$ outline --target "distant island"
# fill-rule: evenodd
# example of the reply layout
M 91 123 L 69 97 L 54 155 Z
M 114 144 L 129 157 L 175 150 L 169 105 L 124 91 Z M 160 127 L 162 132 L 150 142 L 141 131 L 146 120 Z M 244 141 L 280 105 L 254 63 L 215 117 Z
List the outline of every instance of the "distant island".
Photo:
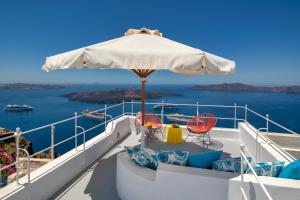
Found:
M 107 104 L 118 103 L 122 102 L 122 100 L 128 101 L 135 100 L 140 100 L 141 98 L 141 91 L 136 89 L 115 89 L 111 90 L 100 90 L 89 92 L 81 92 L 71 93 L 63 95 L 63 97 L 67 97 L 69 100 L 73 101 L 77 101 L 89 103 Z M 146 92 L 145 97 L 148 99 L 154 99 L 163 97 L 168 96 L 181 96 L 180 94 L 164 92 Z
M 0 89 L 9 89 L 26 90 L 43 89 L 57 89 L 69 87 L 72 85 L 68 84 L 40 84 L 22 83 L 0 83 Z
M 234 92 L 262 92 L 281 93 L 300 93 L 300 86 L 259 86 L 249 85 L 241 83 L 223 83 L 225 84 L 221 84 L 201 85 L 196 85 L 192 86 L 192 89 L 196 90 L 209 91 L 215 91 Z

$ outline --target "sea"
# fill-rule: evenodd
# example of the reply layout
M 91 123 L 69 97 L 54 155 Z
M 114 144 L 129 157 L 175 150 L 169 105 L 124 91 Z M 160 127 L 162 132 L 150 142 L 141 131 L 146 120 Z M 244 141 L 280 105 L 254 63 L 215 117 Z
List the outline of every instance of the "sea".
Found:
M 12 90 L 0 90 L 0 126 L 14 131 L 18 127 L 23 131 L 25 131 L 59 121 L 74 116 L 75 111 L 79 114 L 86 109 L 95 110 L 104 108 L 104 104 L 87 103 L 71 101 L 61 95 L 74 92 L 102 90 L 108 90 L 118 88 L 140 89 L 140 85 L 93 84 L 89 85 L 74 85 L 70 87 L 55 89 Z M 239 107 L 247 104 L 248 107 L 264 116 L 268 114 L 270 119 L 300 134 L 300 94 L 272 93 L 242 92 L 217 92 L 193 90 L 191 85 L 146 85 L 146 91 L 157 92 L 167 92 L 179 94 L 181 96 L 168 96 L 157 99 L 147 99 L 146 102 L 153 103 L 159 103 L 163 101 L 167 103 L 196 104 L 197 102 L 201 105 L 225 105 L 232 106 L 236 103 Z M 23 135 L 24 137 L 32 142 L 34 152 L 38 152 L 50 146 L 51 142 L 51 128 L 49 127 Z M 56 144 L 74 135 L 74 120 L 72 120 L 55 126 L 55 142 Z M 221 118 L 233 118 L 235 113 L 234 108 L 226 108 L 199 106 L 199 113 L 212 113 Z M 8 104 L 27 104 L 33 107 L 33 111 L 27 112 L 6 112 L 2 109 Z M 257 128 L 266 127 L 266 121 L 248 111 L 247 116 L 248 121 Z M 169 113 L 179 113 L 189 115 L 196 115 L 197 111 L 196 107 L 188 106 L 178 106 L 177 111 L 169 111 Z M 74 140 L 70 140 L 56 146 L 56 150 L 58 154 L 62 154 L 74 148 Z M 88 129 L 102 122 L 82 117 L 78 121 L 78 125 Z M 104 126 L 101 126 L 86 133 L 86 140 L 91 138 L 104 131 Z M 217 122 L 217 127 L 227 127 L 232 128 L 235 124 L 233 120 L 224 119 Z M 109 115 L 116 116 L 121 115 L 123 110 L 122 106 L 118 106 L 107 111 Z M 287 133 L 287 131 L 269 123 L 269 132 Z M 245 115 L 245 109 L 241 108 L 237 108 L 237 118 L 244 119 Z M 125 112 L 132 113 L 132 108 L 130 103 L 129 103 L 125 105 Z M 133 111 L 137 112 L 141 110 L 140 104 L 134 104 Z M 153 105 L 147 105 L 146 110 L 152 112 L 158 112 L 153 110 Z M 78 144 L 82 143 L 83 138 L 78 136 Z M 163 120 L 168 123 L 167 119 Z

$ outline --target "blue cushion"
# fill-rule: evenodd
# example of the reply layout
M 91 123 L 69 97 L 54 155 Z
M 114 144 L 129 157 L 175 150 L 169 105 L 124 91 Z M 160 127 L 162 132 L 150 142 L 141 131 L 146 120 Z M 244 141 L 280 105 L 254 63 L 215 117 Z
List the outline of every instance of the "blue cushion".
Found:
M 235 158 L 229 158 L 221 160 L 216 160 L 218 161 L 213 162 L 213 166 L 212 167 L 214 170 L 221 171 L 231 172 L 240 173 L 241 169 L 241 158 L 239 157 Z M 243 167 L 244 171 L 246 171 L 247 167 L 246 161 L 243 162 Z M 251 157 L 247 157 L 248 161 L 251 162 Z
M 279 175 L 280 178 L 284 178 L 291 179 L 300 180 L 300 160 L 297 160 L 284 167 Z
M 151 169 L 156 170 L 158 165 L 158 161 L 155 155 L 151 155 L 151 156 L 146 152 L 138 147 L 126 147 L 126 146 L 124 147 L 130 159 L 132 160 L 138 165 L 143 167 L 147 167 Z
M 197 154 L 190 154 L 189 159 L 188 166 L 192 167 L 203 168 L 209 169 L 212 168 L 212 163 L 217 160 L 219 160 L 222 154 L 222 151 L 212 151 L 210 152 L 203 153 Z
M 256 163 L 253 165 L 252 166 L 258 176 L 265 176 L 278 177 L 279 174 L 284 166 L 285 161 L 276 161 L 274 162 L 264 162 Z M 246 172 L 247 173 L 251 174 L 252 172 L 250 168 L 248 168 Z
M 186 151 L 178 151 L 180 150 L 173 151 L 161 150 L 157 150 L 159 151 L 155 151 L 155 153 L 159 161 L 164 163 L 169 164 L 185 166 L 187 165 L 189 156 L 190 153 Z

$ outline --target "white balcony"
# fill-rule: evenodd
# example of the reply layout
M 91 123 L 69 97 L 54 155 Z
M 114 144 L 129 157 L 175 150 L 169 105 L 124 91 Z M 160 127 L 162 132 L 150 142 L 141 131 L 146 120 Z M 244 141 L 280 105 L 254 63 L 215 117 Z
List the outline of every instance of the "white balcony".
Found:
M 108 199 L 200 199 L 239 199 L 241 195 L 241 174 L 180 166 L 160 164 L 156 171 L 138 166 L 129 160 L 127 156 L 123 151 L 125 146 L 133 146 L 140 145 L 140 134 L 136 133 L 134 122 L 135 118 L 132 113 L 126 113 L 124 103 L 113 106 L 119 107 L 124 113 L 99 125 L 106 126 L 106 130 L 96 136 L 32 172 L 18 179 L 18 182 L 14 182 L 1 189 L 0 195 L 1 199 Z M 296 159 L 269 139 L 267 132 L 261 132 L 246 121 L 247 119 L 238 119 L 236 113 L 233 117 L 219 118 L 219 120 L 233 120 L 234 128 L 226 128 L 216 127 L 211 132 L 212 144 L 203 146 L 202 142 L 189 138 L 183 143 L 178 145 L 168 144 L 158 134 L 157 139 L 147 141 L 145 148 L 150 150 L 165 149 L 174 149 L 186 150 L 194 153 L 219 149 L 223 151 L 222 157 L 237 157 L 241 155 L 240 143 L 245 145 L 244 153 L 258 162 L 263 161 L 283 161 L 287 164 Z M 267 199 L 266 192 L 274 199 L 296 199 L 300 191 L 300 181 L 269 177 L 258 177 L 248 174 L 243 175 L 243 191 L 248 199 Z M 88 134 L 88 130 L 84 130 L 71 138 L 76 138 Z M 182 125 L 184 137 L 187 133 L 186 127 Z M 56 125 L 53 123 L 40 128 L 50 127 Z M 237 106 L 230 106 L 227 108 L 236 110 Z M 36 129 L 21 133 L 26 134 L 38 129 Z M 249 112 L 248 108 L 242 107 L 241 108 Z M 46 150 L 52 149 L 54 144 Z M 234 127 L 239 122 L 238 127 Z M 59 145 L 65 142 L 61 141 Z

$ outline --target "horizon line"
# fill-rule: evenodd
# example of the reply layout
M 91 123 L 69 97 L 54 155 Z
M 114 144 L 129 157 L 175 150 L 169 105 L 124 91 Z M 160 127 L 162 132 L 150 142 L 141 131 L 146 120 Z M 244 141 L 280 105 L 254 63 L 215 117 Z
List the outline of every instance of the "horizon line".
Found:
M 141 85 L 138 83 L 54 83 L 42 82 L 38 83 L 28 82 L 0 82 L 0 86 L 2 84 L 23 84 L 42 85 Z M 151 82 L 146 85 L 213 85 L 232 84 L 241 84 L 253 86 L 267 86 L 272 87 L 291 86 L 289 87 L 296 86 L 300 86 L 300 85 L 282 85 L 264 84 L 252 84 L 240 82 L 231 82 L 213 83 L 209 83 L 205 84 L 201 83 L 202 84 L 186 83 L 175 83 L 177 84 L 171 83 L 151 83 Z

